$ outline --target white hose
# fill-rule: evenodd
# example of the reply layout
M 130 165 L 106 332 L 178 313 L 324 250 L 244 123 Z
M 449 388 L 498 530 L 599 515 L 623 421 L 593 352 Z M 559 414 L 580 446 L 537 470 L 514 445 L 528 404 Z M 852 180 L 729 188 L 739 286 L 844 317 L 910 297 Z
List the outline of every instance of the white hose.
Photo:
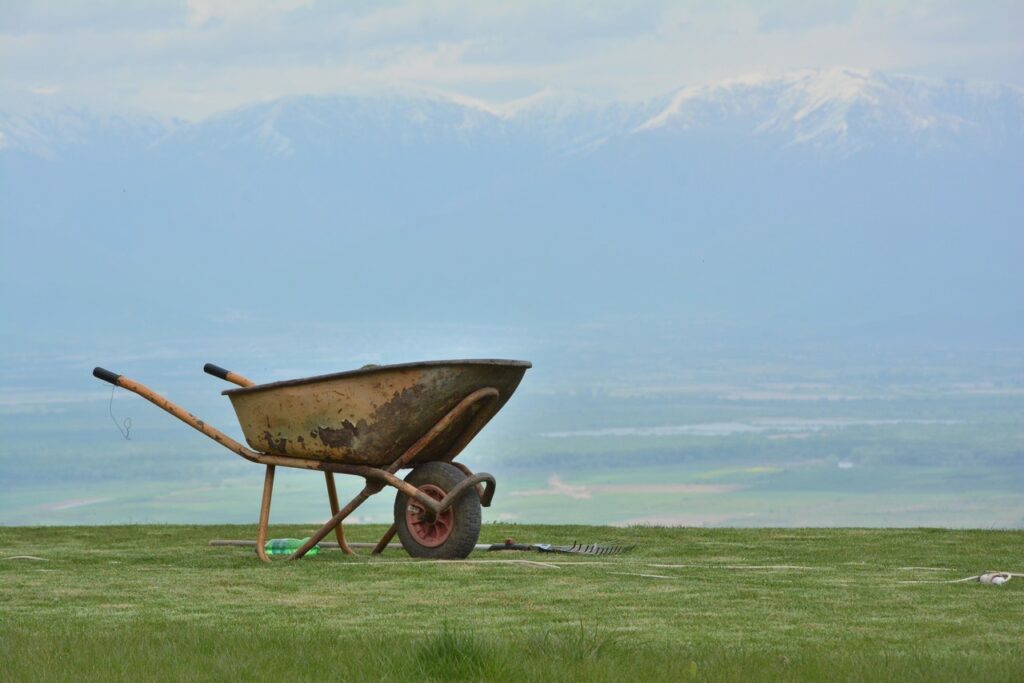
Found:
M 1002 585 L 1008 582 L 1013 577 L 1024 577 L 1024 573 L 1006 572 L 991 571 L 978 575 L 967 577 L 961 579 L 942 581 L 904 581 L 898 582 L 904 584 L 946 584 L 968 582 L 979 582 L 988 585 Z

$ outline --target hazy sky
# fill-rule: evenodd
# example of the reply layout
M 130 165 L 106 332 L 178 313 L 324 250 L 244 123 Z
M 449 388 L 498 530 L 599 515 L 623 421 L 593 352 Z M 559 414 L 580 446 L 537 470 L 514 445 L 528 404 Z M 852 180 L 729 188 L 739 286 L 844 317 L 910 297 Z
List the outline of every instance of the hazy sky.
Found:
M 161 114 L 195 118 L 244 103 L 286 95 L 415 87 L 455 92 L 493 102 L 507 101 L 547 88 L 575 90 L 601 98 L 645 98 L 685 85 L 754 73 L 774 73 L 796 68 L 843 65 L 937 76 L 1009 82 L 1024 86 L 1024 4 L 1018 0 L 986 2 L 807 1 L 769 2 L 528 2 L 325 2 L 314 0 L 153 0 L 142 2 L 101 0 L 0 0 L 0 106 L 12 106 L 46 96 L 106 108 L 127 105 Z

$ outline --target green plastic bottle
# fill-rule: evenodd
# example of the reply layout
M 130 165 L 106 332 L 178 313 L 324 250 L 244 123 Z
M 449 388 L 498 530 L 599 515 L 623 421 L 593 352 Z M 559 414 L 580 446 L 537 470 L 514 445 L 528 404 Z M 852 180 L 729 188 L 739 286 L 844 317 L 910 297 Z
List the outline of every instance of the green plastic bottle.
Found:
M 265 545 L 265 551 L 267 555 L 291 555 L 303 545 L 308 539 L 308 537 L 304 539 L 288 538 L 272 539 L 267 541 Z M 320 552 L 320 545 L 314 545 L 306 554 L 307 556 L 316 555 Z

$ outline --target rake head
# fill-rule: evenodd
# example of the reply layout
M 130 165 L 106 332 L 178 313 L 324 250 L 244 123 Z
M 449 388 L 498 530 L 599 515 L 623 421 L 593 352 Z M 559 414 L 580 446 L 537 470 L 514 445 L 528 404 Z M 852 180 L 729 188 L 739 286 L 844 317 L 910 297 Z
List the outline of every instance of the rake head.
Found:
M 564 545 L 540 544 L 517 544 L 514 539 L 509 538 L 500 544 L 480 544 L 475 547 L 479 550 L 500 551 L 514 550 L 519 551 L 536 551 L 548 553 L 559 553 L 604 556 L 624 553 L 635 549 L 635 545 L 622 546 L 618 545 L 586 544 L 574 543 L 570 546 Z
M 588 555 L 598 555 L 598 556 L 619 554 L 631 551 L 636 547 L 634 545 L 626 546 L 613 545 L 591 544 L 584 545 L 575 542 L 570 546 L 542 545 L 537 545 L 534 547 L 543 552 L 547 552 Z

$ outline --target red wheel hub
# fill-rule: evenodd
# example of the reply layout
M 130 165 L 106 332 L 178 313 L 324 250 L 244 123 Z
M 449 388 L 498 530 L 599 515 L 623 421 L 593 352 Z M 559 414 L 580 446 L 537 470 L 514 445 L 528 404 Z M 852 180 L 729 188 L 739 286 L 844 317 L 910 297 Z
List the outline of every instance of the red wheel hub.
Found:
M 406 525 L 412 537 L 419 545 L 432 548 L 442 545 L 449 537 L 453 530 L 453 513 L 451 508 L 433 516 L 414 499 L 410 498 L 406 507 Z M 418 487 L 421 491 L 437 501 L 442 500 L 446 494 L 444 490 L 432 484 L 423 484 Z

